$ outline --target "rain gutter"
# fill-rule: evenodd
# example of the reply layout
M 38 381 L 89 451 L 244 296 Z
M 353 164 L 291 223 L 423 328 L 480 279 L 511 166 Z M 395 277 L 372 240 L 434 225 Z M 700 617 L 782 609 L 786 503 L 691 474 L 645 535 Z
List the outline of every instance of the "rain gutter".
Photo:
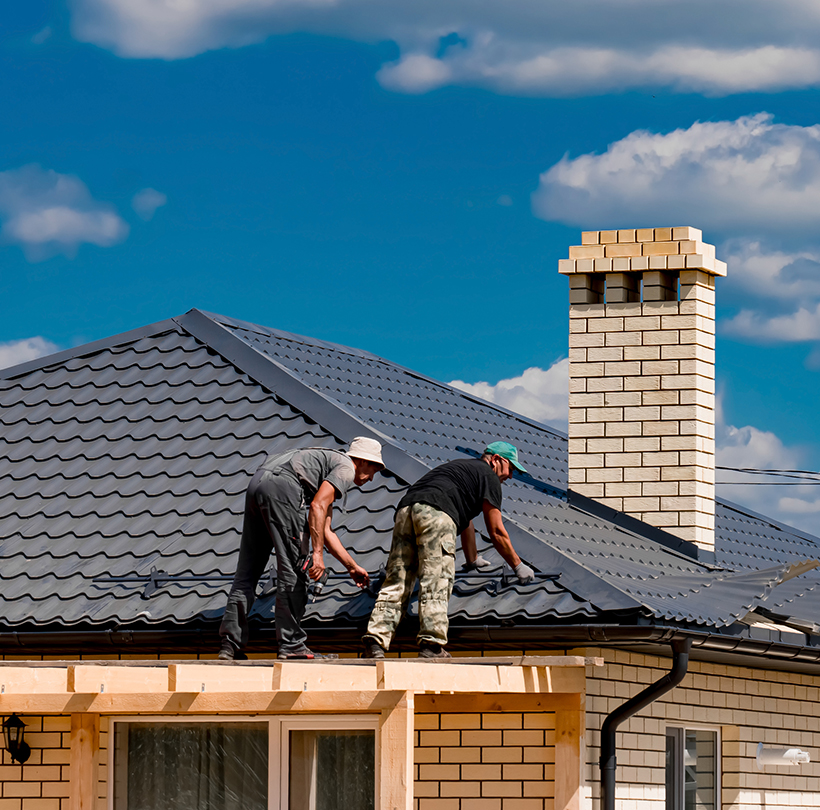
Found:
M 681 683 L 687 673 L 692 639 L 686 638 L 672 641 L 673 658 L 672 667 L 668 673 L 616 709 L 605 718 L 601 730 L 601 744 L 599 765 L 601 776 L 601 810 L 615 810 L 616 769 L 616 753 L 617 749 L 616 732 L 619 726 L 628 719 L 655 701 Z

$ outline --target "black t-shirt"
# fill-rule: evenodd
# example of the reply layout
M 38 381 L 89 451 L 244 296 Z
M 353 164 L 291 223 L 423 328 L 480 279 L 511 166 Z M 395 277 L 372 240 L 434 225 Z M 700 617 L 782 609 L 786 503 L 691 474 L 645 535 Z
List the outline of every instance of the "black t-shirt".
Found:
M 424 503 L 443 511 L 455 521 L 458 534 L 464 531 L 472 519 L 482 511 L 484 500 L 488 501 L 492 506 L 500 509 L 502 498 L 501 482 L 490 466 L 484 461 L 477 459 L 465 459 L 448 462 L 428 472 L 410 487 L 398 505 L 398 509 L 416 503 Z

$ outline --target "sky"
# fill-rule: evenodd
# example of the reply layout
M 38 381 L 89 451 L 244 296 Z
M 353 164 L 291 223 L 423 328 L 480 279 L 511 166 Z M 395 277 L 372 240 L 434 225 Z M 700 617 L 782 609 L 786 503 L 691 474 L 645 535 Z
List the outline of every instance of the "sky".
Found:
M 0 366 L 7 366 L 181 314 L 194 307 L 367 350 L 566 430 L 567 283 L 556 267 L 583 230 L 688 225 L 700 228 L 730 271 L 717 285 L 718 464 L 733 467 L 819 470 L 820 448 L 815 419 L 820 368 L 820 7 L 814 0 L 530 0 L 389 3 L 383 0 L 27 0 L 0 11 L 0 73 L 3 88 L 0 152 Z M 820 535 L 820 486 L 751 486 L 747 477 L 719 471 L 721 495 Z

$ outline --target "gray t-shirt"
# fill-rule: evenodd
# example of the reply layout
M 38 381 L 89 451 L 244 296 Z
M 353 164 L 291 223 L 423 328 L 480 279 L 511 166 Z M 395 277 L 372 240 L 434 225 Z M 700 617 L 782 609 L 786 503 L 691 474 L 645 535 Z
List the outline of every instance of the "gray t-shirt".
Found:
M 336 491 L 338 498 L 343 498 L 354 483 L 355 467 L 351 458 L 341 451 L 318 448 L 308 448 L 268 457 L 261 467 L 272 472 L 279 467 L 295 475 L 302 485 L 307 503 L 312 501 L 323 481 L 329 481 Z

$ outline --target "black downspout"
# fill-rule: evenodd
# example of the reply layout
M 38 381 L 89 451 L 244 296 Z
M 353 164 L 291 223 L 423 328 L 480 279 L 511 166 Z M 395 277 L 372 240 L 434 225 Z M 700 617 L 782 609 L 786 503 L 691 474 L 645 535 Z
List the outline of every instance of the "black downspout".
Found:
M 666 675 L 620 706 L 607 716 L 602 726 L 601 737 L 601 749 L 599 762 L 601 774 L 601 810 L 615 810 L 616 769 L 616 732 L 619 725 L 681 683 L 687 672 L 691 645 L 691 638 L 672 641 L 673 657 L 672 668 Z

